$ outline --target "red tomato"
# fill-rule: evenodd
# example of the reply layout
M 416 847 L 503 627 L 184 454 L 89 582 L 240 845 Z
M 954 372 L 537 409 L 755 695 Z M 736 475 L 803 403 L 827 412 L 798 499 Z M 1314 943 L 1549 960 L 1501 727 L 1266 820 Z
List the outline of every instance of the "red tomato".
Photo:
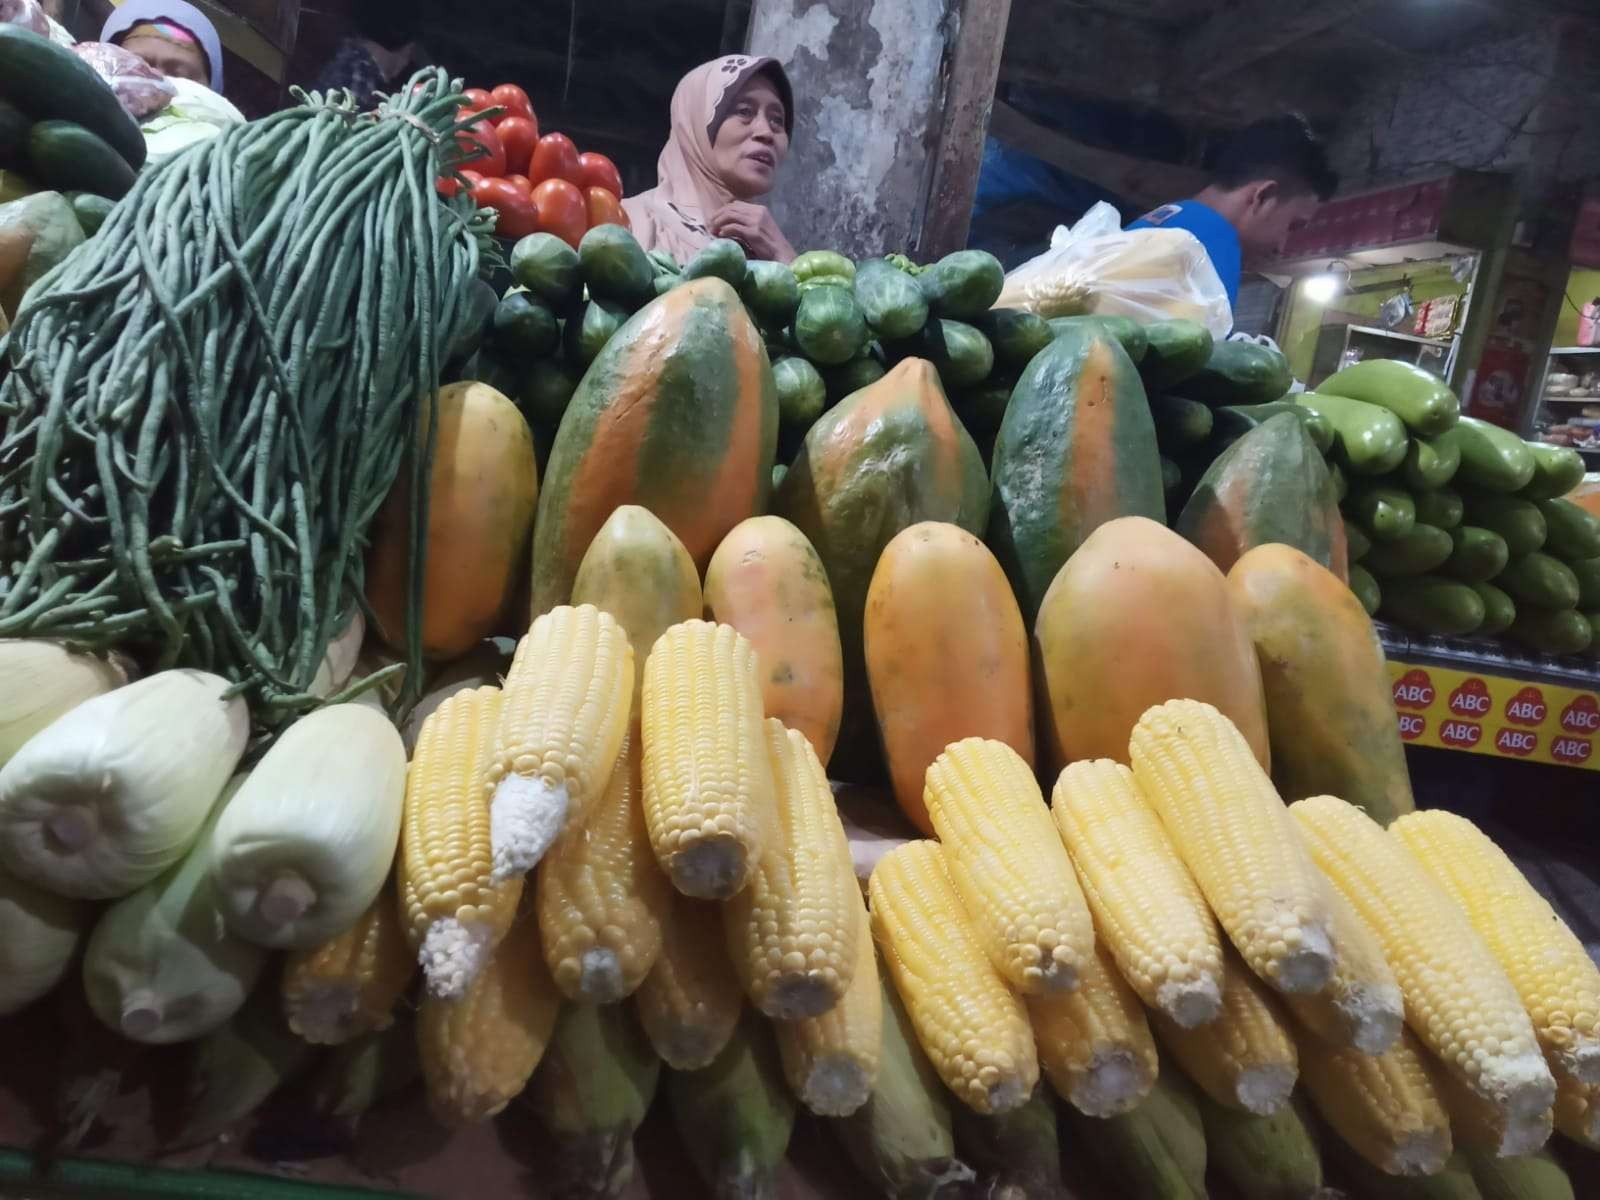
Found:
M 474 87 L 464 89 L 462 96 L 463 107 L 479 110 L 489 107 L 495 103 L 489 90 Z
M 487 176 L 482 173 L 472 169 L 462 169 L 456 172 L 468 180 L 469 189 Z
M 518 85 L 507 83 L 496 86 L 490 93 L 492 102 L 503 107 L 509 115 L 519 115 L 536 120 L 529 98 L 524 90 Z
M 598 187 L 607 190 L 620 199 L 623 193 L 622 184 L 618 170 L 612 161 L 605 155 L 595 152 L 585 152 L 579 155 L 579 160 L 581 176 L 580 185 L 586 188 Z
M 505 151 L 506 172 L 519 174 L 527 172 L 531 158 L 539 141 L 538 126 L 531 118 L 519 115 L 511 115 L 504 118 L 494 128 Z
M 464 155 L 471 155 L 474 151 L 474 143 L 482 147 L 486 153 L 473 158 L 464 165 L 485 176 L 500 176 L 506 174 L 506 155 L 502 144 L 493 126 L 486 120 L 478 120 L 456 135 Z
M 497 178 L 479 180 L 472 189 L 472 197 L 478 205 L 496 210 L 498 217 L 495 233 L 498 237 L 516 239 L 537 231 L 540 226 L 532 200 L 509 180 Z
M 590 228 L 600 225 L 609 224 L 626 225 L 619 199 L 608 189 L 598 186 L 586 188 L 585 193 L 588 224 Z
M 532 184 L 526 175 L 512 173 L 504 177 L 510 182 L 514 184 L 522 193 L 531 197 L 532 191 Z
M 459 182 L 452 177 L 444 176 L 438 176 L 435 181 L 436 191 L 445 198 L 453 198 L 459 191 Z
M 535 184 L 532 200 L 538 214 L 540 229 L 558 236 L 576 248 L 588 226 L 588 213 L 585 197 L 576 185 L 565 179 L 551 178 Z
M 528 174 L 536 185 L 547 180 L 558 179 L 577 185 L 582 183 L 582 174 L 576 148 L 571 139 L 561 133 L 551 133 L 540 138 L 533 153 Z

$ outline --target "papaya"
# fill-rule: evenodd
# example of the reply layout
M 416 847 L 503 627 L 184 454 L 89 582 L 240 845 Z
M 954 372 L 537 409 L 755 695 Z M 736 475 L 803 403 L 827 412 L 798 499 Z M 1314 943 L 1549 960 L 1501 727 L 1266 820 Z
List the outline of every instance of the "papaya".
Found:
M 826 767 L 838 737 L 843 699 L 843 668 L 838 621 L 827 573 L 814 547 L 797 527 L 782 518 L 770 515 L 749 518 L 733 528 L 714 553 L 705 575 L 704 602 L 706 618 L 733 626 L 753 644 L 760 659 L 764 713 L 803 733 Z
M 644 306 L 613 335 L 590 365 L 563 415 L 552 446 L 533 539 L 532 609 L 535 616 L 568 601 L 579 561 L 605 520 L 621 504 L 638 504 L 652 511 L 681 541 L 700 570 L 732 526 L 765 508 L 777 443 L 778 411 L 776 387 L 762 338 L 731 285 L 713 276 L 681 284 Z
M 1109 758 L 1127 764 L 1130 731 L 1147 708 L 1178 697 L 1208 702 L 1233 721 L 1264 768 L 1271 764 L 1266 709 L 1256 657 L 1245 626 L 1230 599 L 1224 574 L 1200 550 L 1157 522 L 1140 516 L 1111 520 L 1093 532 L 1056 577 L 1043 601 L 1033 633 L 1045 733 L 1056 760 L 1050 770 L 1080 759 Z
M 1097 527 L 1120 516 L 1140 516 L 1162 522 L 1166 512 L 1154 422 L 1137 370 L 1120 344 L 1099 325 L 1086 323 L 1069 328 L 1036 355 L 1019 379 L 1001 425 L 993 453 L 994 501 L 987 538 L 1012 582 L 1024 614 L 1030 623 L 1061 566 Z
M 992 553 L 969 531 L 945 522 L 921 522 L 901 531 L 885 547 L 868 589 L 864 625 L 864 650 L 871 697 L 896 799 L 908 818 L 928 837 L 934 832 L 923 802 L 924 778 L 929 765 L 950 743 L 972 736 L 1004 741 L 1032 766 L 1034 748 L 1027 634 L 1012 590 Z
M 1229 446 L 1210 466 L 1181 512 L 1175 529 L 1204 552 L 1226 573 L 1243 554 L 1257 546 L 1277 542 L 1297 548 L 1344 581 L 1347 577 L 1346 544 L 1342 538 L 1343 522 L 1332 480 L 1323 458 L 1300 419 L 1287 413 L 1273 416 Z
M 514 403 L 500 391 L 478 382 L 458 382 L 441 387 L 435 403 L 437 430 L 430 482 L 421 617 L 423 651 L 429 658 L 455 658 L 495 631 L 519 580 L 538 495 L 538 473 L 531 430 Z M 376 519 L 365 575 L 365 592 L 380 638 L 397 651 L 405 647 L 410 575 L 410 467 L 404 464 Z M 425 437 L 429 406 L 421 405 L 418 439 Z
M 1336 795 L 1358 806 L 1384 826 L 1415 807 L 1383 651 L 1368 613 L 1351 589 L 1307 555 L 1288 545 L 1261 545 L 1241 556 L 1227 575 L 1228 592 L 1254 646 L 1264 690 L 1274 778 L 1286 803 L 1322 793 Z
M 572 604 L 590 604 L 612 615 L 624 629 L 634 650 L 635 675 L 632 710 L 637 721 L 645 661 L 657 638 L 670 626 L 702 616 L 702 598 L 699 577 L 693 562 L 680 539 L 650 511 L 638 505 L 620 505 L 603 524 L 580 561 L 572 586 Z

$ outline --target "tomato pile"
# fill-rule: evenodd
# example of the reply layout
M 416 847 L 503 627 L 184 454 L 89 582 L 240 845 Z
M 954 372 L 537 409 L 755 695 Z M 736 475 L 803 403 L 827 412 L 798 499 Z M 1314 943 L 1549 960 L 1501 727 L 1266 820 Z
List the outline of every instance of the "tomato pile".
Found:
M 607 156 L 594 152 L 580 153 L 571 139 L 560 133 L 540 134 L 539 123 L 525 90 L 507 82 L 490 90 L 466 88 L 463 119 L 480 112 L 482 116 L 457 136 L 471 160 L 459 173 L 469 184 L 469 193 L 479 206 L 498 212 L 496 235 L 513 240 L 540 231 L 552 233 L 575 248 L 587 229 L 604 224 L 630 224 L 621 206 L 622 185 L 618 169 Z M 443 194 L 454 195 L 460 185 L 455 178 L 440 178 L 437 186 Z

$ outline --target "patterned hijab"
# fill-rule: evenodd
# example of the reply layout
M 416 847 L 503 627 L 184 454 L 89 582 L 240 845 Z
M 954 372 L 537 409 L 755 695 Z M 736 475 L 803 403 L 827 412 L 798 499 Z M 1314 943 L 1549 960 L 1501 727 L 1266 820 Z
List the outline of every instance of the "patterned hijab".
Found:
M 215 28 L 200 10 L 183 0 L 125 0 L 109 15 L 102 28 L 99 41 L 119 44 L 139 25 L 174 26 L 175 30 L 160 32 L 160 36 L 182 43 L 182 37 L 172 37 L 172 33 L 187 34 L 191 44 L 197 45 L 207 65 L 211 90 L 220 94 L 223 90 L 223 59 L 221 43 Z
M 735 198 L 717 173 L 712 150 L 716 133 L 748 81 L 758 73 L 770 77 L 784 105 L 786 130 L 792 135 L 794 112 L 791 86 L 780 64 L 774 58 L 731 55 L 700 65 L 684 76 L 674 91 L 670 108 L 671 134 L 658 160 L 658 186 L 623 201 L 635 236 L 646 249 L 661 249 L 683 264 L 713 238 L 707 223 L 713 214 Z

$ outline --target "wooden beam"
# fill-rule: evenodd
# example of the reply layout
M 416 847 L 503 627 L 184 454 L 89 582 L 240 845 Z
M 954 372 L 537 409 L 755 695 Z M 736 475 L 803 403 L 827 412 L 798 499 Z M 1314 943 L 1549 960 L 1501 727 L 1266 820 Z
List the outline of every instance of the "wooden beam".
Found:
M 1376 0 L 1324 0 L 1317 4 L 1288 3 L 1283 0 L 1243 0 L 1215 13 L 1194 30 L 1180 38 L 1179 75 L 1191 85 L 1219 82 L 1248 66 L 1276 54 L 1304 40 L 1349 21 L 1374 4 Z
M 1204 173 L 1186 167 L 1154 161 L 1086 145 L 1062 133 L 1046 128 L 1003 102 L 995 102 L 989 128 L 990 134 L 1000 141 L 1098 185 L 1135 204 L 1154 205 L 1194 195 L 1205 185 Z
M 992 103 L 1012 0 L 957 0 L 952 5 L 947 72 L 941 120 L 927 208 L 917 246 L 918 254 L 929 262 L 966 245 Z

